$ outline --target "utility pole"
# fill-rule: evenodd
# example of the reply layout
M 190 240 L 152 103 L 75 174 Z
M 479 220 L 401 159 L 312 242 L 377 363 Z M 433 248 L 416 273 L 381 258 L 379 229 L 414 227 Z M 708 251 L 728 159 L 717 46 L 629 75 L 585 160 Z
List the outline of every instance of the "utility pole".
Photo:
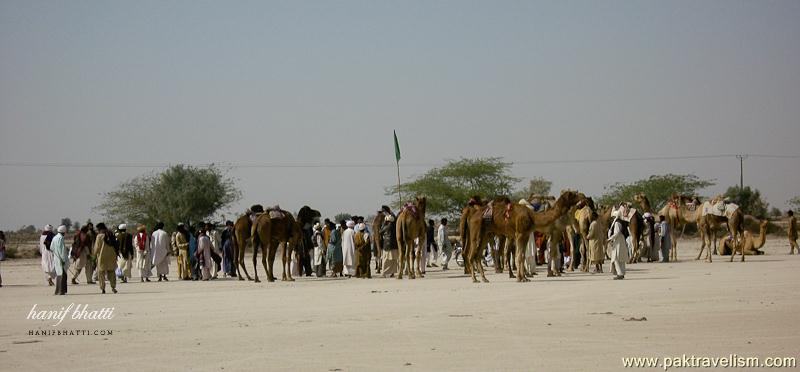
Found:
M 737 157 L 740 161 L 740 190 L 743 190 L 743 160 L 748 157 L 747 156 L 746 154 L 739 154 L 741 155 L 736 155 L 736 159 Z

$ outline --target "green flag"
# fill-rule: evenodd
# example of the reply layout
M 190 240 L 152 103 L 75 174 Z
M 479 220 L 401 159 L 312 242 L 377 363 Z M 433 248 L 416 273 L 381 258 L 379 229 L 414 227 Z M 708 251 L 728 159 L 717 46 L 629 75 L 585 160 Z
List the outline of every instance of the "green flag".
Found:
M 395 152 L 396 160 L 398 163 L 401 158 L 401 154 L 400 151 L 399 144 L 396 133 L 396 131 L 393 131 L 394 135 L 394 140 Z

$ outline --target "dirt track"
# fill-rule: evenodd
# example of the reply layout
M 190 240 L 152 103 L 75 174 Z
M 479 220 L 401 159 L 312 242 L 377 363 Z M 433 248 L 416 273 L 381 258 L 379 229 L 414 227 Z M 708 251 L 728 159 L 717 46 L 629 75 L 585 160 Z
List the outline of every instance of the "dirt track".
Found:
M 560 278 L 545 278 L 541 271 L 531 283 L 517 284 L 505 274 L 489 274 L 490 284 L 474 284 L 458 270 L 444 272 L 434 269 L 422 280 L 300 279 L 292 283 L 251 283 L 226 279 L 209 282 L 128 283 L 119 285 L 120 294 L 100 295 L 97 285 L 69 286 L 69 296 L 54 296 L 43 280 L 36 259 L 0 263 L 4 286 L 0 291 L 0 370 L 34 371 L 41 370 L 125 371 L 130 370 L 310 370 L 314 371 L 351 370 L 473 370 L 622 371 L 622 356 L 727 356 L 730 352 L 743 356 L 798 356 L 800 303 L 798 295 L 800 256 L 789 256 L 786 238 L 769 238 L 765 256 L 749 257 L 746 263 L 730 262 L 718 256 L 712 265 L 692 260 L 698 249 L 698 241 L 681 241 L 679 263 L 631 265 L 625 281 L 612 281 L 610 274 L 569 273 Z M 53 322 L 25 319 L 32 307 L 55 310 L 70 303 L 89 304 L 90 308 L 115 307 L 113 320 L 80 321 L 67 319 L 58 327 L 49 326 Z M 111 329 L 112 336 L 28 336 L 28 330 Z M 646 321 L 624 320 L 644 317 Z

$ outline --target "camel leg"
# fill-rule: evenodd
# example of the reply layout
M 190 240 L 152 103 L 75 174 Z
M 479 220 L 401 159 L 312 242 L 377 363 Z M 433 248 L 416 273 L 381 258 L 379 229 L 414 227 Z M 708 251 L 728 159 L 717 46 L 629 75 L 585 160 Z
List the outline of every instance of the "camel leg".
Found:
M 258 277 L 257 260 L 258 252 L 260 247 L 254 246 L 253 249 L 253 257 L 254 277 L 254 282 L 258 283 L 260 281 Z
M 267 280 L 270 282 L 274 282 L 276 279 L 274 275 L 274 269 L 273 271 L 275 258 L 277 251 L 278 247 L 277 243 L 276 245 L 270 244 L 267 253 L 264 255 L 269 257 L 267 257 L 268 262 L 267 263 Z
M 416 250 L 414 246 L 413 239 L 412 242 L 408 245 L 407 252 L 408 263 L 407 263 L 409 279 L 416 279 L 417 275 L 416 275 L 419 271 L 418 266 L 414 264 L 417 260 L 418 256 L 416 253 Z
M 422 271 L 420 267 L 422 264 L 422 258 L 426 253 L 426 240 L 422 237 L 418 238 L 419 244 L 419 254 L 415 254 L 414 267 L 416 273 L 416 277 L 422 278 L 424 277 Z
M 670 252 L 670 260 L 674 262 L 677 262 L 677 242 L 678 236 L 677 231 L 672 230 L 674 231 L 671 231 L 671 242 L 672 248 Z M 685 225 L 683 227 L 685 230 Z
M 237 273 L 240 280 L 244 280 L 241 274 L 243 270 L 248 281 L 254 280 L 250 276 L 246 268 L 245 256 L 246 246 L 242 247 L 238 247 L 238 243 L 236 248 L 234 248 L 238 250 L 238 255 L 235 255 L 237 268 Z M 254 246 L 254 250 L 256 249 Z
M 397 279 L 400 280 L 403 278 L 404 271 L 405 267 L 405 249 L 404 242 L 401 242 L 398 246 L 398 255 L 399 253 L 398 262 L 398 272 Z
M 504 265 L 508 267 L 509 278 L 513 278 L 515 277 L 514 273 L 514 269 L 512 265 L 512 260 L 517 259 L 514 256 L 514 251 L 512 248 L 512 240 L 507 238 L 506 237 L 503 252 L 503 259 Z
M 516 233 L 516 252 L 517 274 L 517 282 L 528 282 L 531 280 L 526 277 L 525 272 L 525 258 L 526 254 L 525 249 L 520 249 L 520 247 L 527 247 L 528 240 L 529 238 L 529 234 Z

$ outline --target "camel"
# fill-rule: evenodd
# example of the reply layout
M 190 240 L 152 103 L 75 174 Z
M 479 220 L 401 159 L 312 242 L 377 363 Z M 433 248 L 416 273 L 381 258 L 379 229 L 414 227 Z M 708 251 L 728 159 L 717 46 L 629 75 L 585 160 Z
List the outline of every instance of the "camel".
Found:
M 547 234 L 553 234 L 555 228 L 559 231 L 554 236 L 560 236 L 568 223 L 558 224 L 557 220 L 579 201 L 586 199 L 585 195 L 572 191 L 564 191 L 555 204 L 553 208 L 545 212 L 536 213 L 527 207 L 517 203 L 513 203 L 506 197 L 495 199 L 493 203 L 491 219 L 484 222 L 483 209 L 467 208 L 468 215 L 461 215 L 465 222 L 462 227 L 462 237 L 466 237 L 470 241 L 465 246 L 465 266 L 470 266 L 469 270 L 474 284 L 479 282 L 476 276 L 476 271 L 480 273 L 482 282 L 488 283 L 481 262 L 480 252 L 488 243 L 488 238 L 493 235 L 504 236 L 513 241 L 517 247 L 525 247 L 530 236 L 534 230 Z M 525 274 L 525 249 L 516 249 L 517 282 L 528 282 L 529 280 Z
M 755 238 L 750 231 L 744 231 L 743 236 L 743 241 L 739 247 L 734 247 L 733 243 L 729 237 L 724 237 L 719 240 L 719 248 L 720 255 L 731 255 L 731 263 L 736 253 L 736 252 L 743 253 L 743 255 L 762 255 L 765 253 L 759 250 L 765 244 L 768 221 L 764 219 L 759 226 L 759 236 Z
M 252 240 L 254 249 L 253 260 L 255 282 L 259 282 L 257 266 L 258 247 L 262 252 L 262 262 L 269 282 L 274 282 L 273 269 L 274 261 L 279 245 L 283 244 L 282 263 L 282 281 L 294 281 L 291 272 L 291 253 L 296 247 L 304 250 L 303 225 L 319 217 L 320 213 L 304 205 L 298 213 L 298 219 L 284 210 L 282 218 L 271 218 L 270 213 L 262 213 L 257 216 L 252 227 Z
M 669 260 L 674 262 L 677 261 L 677 246 L 679 234 L 678 233 L 682 228 L 691 223 L 697 224 L 698 230 L 701 240 L 701 251 L 706 245 L 706 238 L 703 227 L 701 229 L 702 219 L 702 206 L 698 198 L 682 195 L 673 195 L 658 212 L 659 217 L 663 215 L 671 228 L 670 235 L 671 246 L 670 249 Z
M 416 202 L 412 205 L 407 205 L 401 209 L 397 217 L 396 228 L 399 258 L 398 274 L 397 278 L 402 279 L 406 266 L 408 269 L 408 275 L 411 280 L 417 277 L 423 278 L 422 274 L 419 270 L 418 261 L 422 258 L 414 253 L 415 239 L 420 248 L 425 250 L 426 236 L 426 227 L 425 214 L 427 201 L 426 197 L 416 197 Z
M 574 241 L 574 234 L 578 234 L 581 238 L 581 246 L 579 247 L 581 258 L 579 270 L 584 272 L 588 272 L 588 257 L 586 251 L 588 247 L 588 230 L 591 223 L 592 212 L 595 211 L 595 206 L 592 198 L 587 198 L 585 203 L 576 205 L 574 211 L 570 211 L 570 215 L 573 216 L 570 228 L 568 228 L 568 235 L 573 243 Z M 569 271 L 573 271 L 577 263 L 573 260 L 570 264 Z M 574 258 L 574 251 L 577 249 L 573 245 L 572 249 Z
M 244 279 L 240 271 L 244 271 L 247 280 L 252 280 L 252 279 L 247 271 L 244 261 L 245 251 L 249 242 L 251 241 L 251 235 L 252 223 L 257 213 L 263 213 L 263 206 L 256 204 L 246 211 L 244 215 L 240 216 L 236 221 L 234 225 L 233 246 L 233 250 L 234 264 L 237 270 L 237 275 L 240 281 Z
M 720 225 L 726 225 L 730 237 L 733 238 L 733 243 L 737 245 L 741 245 L 743 232 L 744 215 L 740 207 L 732 213 L 730 218 L 723 216 L 719 216 L 712 214 L 708 214 L 701 216 L 697 227 L 701 229 L 704 236 L 700 251 L 696 259 L 700 258 L 706 245 L 706 239 L 711 241 L 708 245 L 706 257 L 706 262 L 712 262 L 711 255 L 711 250 L 712 244 L 716 244 L 716 234 Z M 740 260 L 744 262 L 744 254 Z M 698 209 L 702 209 L 702 206 L 698 206 Z
M 462 256 L 466 261 L 466 252 L 468 252 L 470 248 L 470 242 L 467 225 L 469 220 L 473 213 L 479 212 L 483 210 L 484 204 L 480 196 L 473 196 L 470 200 L 467 206 L 463 207 L 459 223 L 459 236 L 462 246 Z M 464 274 L 470 274 L 471 267 L 465 263 L 464 268 Z M 486 246 L 477 248 L 482 257 Z
M 633 253 L 629 259 L 628 264 L 632 264 L 640 262 L 641 253 L 640 250 L 640 242 L 642 238 L 643 232 L 644 222 L 642 214 L 639 210 L 636 210 L 634 214 L 630 217 L 628 227 L 631 237 L 631 244 Z
M 649 200 L 645 194 L 643 193 L 637 193 L 634 197 L 634 201 L 635 201 L 640 204 L 640 206 L 643 212 L 646 212 L 653 213 L 653 210 Z

